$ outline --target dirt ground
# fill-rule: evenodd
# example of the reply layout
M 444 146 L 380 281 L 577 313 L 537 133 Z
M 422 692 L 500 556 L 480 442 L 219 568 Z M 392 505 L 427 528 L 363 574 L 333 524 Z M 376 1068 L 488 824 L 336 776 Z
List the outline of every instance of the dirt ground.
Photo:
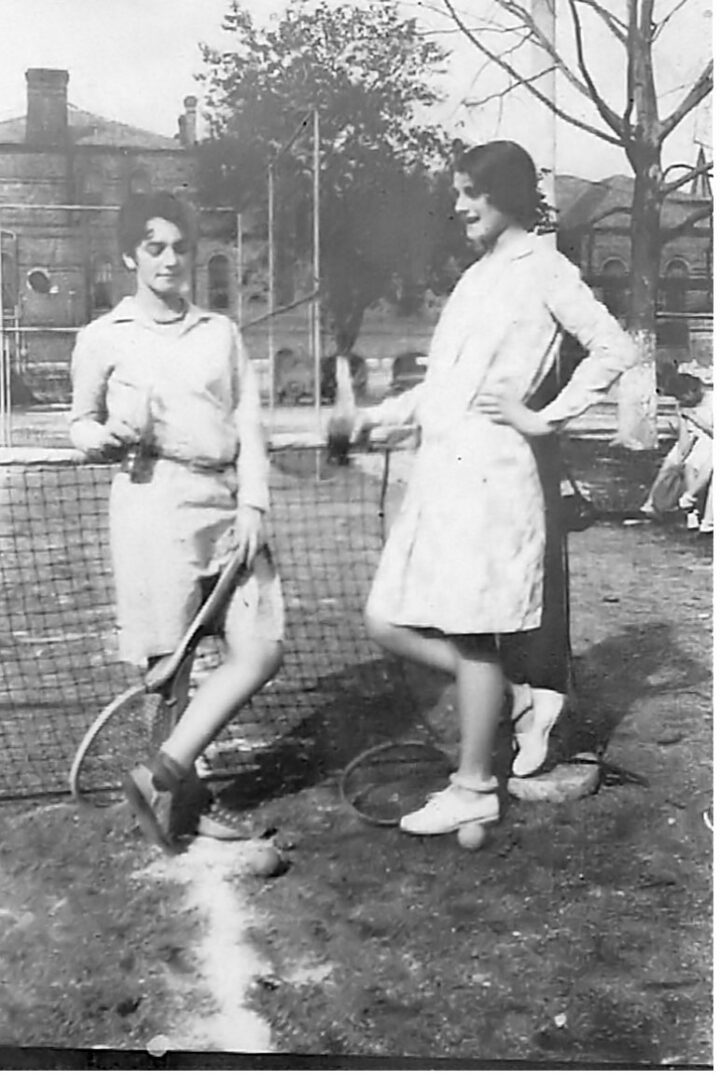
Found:
M 593 797 L 560 805 L 511 802 L 489 845 L 476 853 L 463 852 L 452 837 L 420 839 L 363 824 L 338 797 L 336 751 L 316 779 L 248 807 L 248 823 L 258 831 L 274 830 L 290 861 L 287 873 L 266 881 L 235 868 L 227 877 L 238 907 L 218 917 L 244 935 L 246 951 L 238 959 L 226 943 L 226 966 L 244 979 L 229 992 L 242 995 L 247 1012 L 228 1015 L 238 1029 L 258 1017 L 282 1066 L 345 1067 L 369 1064 L 448 1067 L 511 1064 L 523 1067 L 711 1066 L 712 840 L 707 814 L 712 804 L 712 543 L 675 523 L 623 523 L 619 517 L 571 537 L 573 645 L 577 660 L 578 708 L 570 740 L 576 748 L 599 748 L 606 763 L 604 783 Z M 170 1032 L 165 1067 L 199 1067 L 191 1051 L 234 1048 L 196 1034 L 216 1020 L 224 984 L 207 973 L 208 912 L 188 902 L 187 884 L 142 843 L 122 807 L 99 819 L 82 815 L 70 804 L 4 804 L 0 809 L 0 1047 L 0 1065 L 17 1063 L 17 1047 L 34 1047 L 22 1064 L 113 1067 L 136 1062 L 87 1047 L 137 1049 Z M 658 456 L 627 462 L 598 444 L 584 443 L 573 452 L 577 472 L 603 507 L 636 505 Z M 409 709 L 421 707 L 435 724 L 453 711 L 446 686 L 417 683 Z M 77 1056 L 41 1056 L 41 1047 L 84 1048 Z M 234 1068 L 238 1060 L 220 1055 L 212 1063 Z

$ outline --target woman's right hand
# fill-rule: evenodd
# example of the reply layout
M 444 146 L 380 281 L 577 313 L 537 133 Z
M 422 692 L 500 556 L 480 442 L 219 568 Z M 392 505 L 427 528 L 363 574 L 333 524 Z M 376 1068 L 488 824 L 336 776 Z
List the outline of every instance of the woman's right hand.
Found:
M 354 444 L 362 441 L 369 433 L 372 428 L 376 426 L 376 422 L 371 416 L 369 410 L 360 408 L 355 411 L 351 436 L 351 443 Z
M 85 420 L 74 423 L 72 430 L 72 441 L 77 448 L 89 456 L 95 457 L 118 458 L 125 447 L 137 442 L 137 432 L 123 421 L 116 420 L 103 424 L 93 420 Z

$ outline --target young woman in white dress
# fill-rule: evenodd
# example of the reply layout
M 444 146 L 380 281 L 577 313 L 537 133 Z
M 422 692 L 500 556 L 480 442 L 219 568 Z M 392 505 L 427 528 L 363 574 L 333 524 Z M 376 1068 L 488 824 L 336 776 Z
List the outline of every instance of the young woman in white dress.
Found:
M 577 268 L 534 232 L 541 204 L 534 164 L 523 148 L 512 142 L 498 141 L 467 150 L 455 163 L 456 210 L 479 257 L 462 276 L 443 310 L 430 347 L 427 376 L 421 385 L 358 414 L 355 433 L 376 425 L 418 423 L 422 435 L 404 501 L 386 544 L 367 604 L 367 624 L 372 637 L 388 651 L 453 675 L 456 683 L 460 731 L 460 759 L 447 788 L 431 797 L 425 806 L 402 819 L 401 829 L 418 834 L 448 833 L 471 821 L 490 822 L 499 817 L 498 783 L 493 771 L 493 749 L 506 687 L 500 644 L 539 629 L 542 620 L 545 552 L 545 499 L 531 442 L 545 438 L 594 403 L 635 360 L 630 339 L 582 281 Z M 514 771 L 526 774 L 544 763 L 548 733 L 564 702 L 562 692 L 540 686 L 516 732 L 519 752 Z M 563 391 L 537 412 L 527 406 L 554 367 L 564 330 L 575 336 L 588 352 Z

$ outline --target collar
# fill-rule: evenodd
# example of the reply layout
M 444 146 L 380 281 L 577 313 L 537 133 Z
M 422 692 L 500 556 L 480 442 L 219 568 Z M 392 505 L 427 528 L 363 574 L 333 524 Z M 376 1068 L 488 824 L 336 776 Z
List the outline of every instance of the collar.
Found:
M 535 245 L 535 236 L 523 230 L 514 231 L 510 232 L 506 230 L 498 239 L 491 250 L 487 254 L 492 256 L 497 254 L 510 259 L 519 259 L 531 254 Z
M 142 310 L 134 296 L 125 296 L 108 315 L 109 319 L 115 323 L 136 322 L 154 328 L 158 325 Z M 186 332 L 199 323 L 212 320 L 214 316 L 212 312 L 206 311 L 193 303 L 189 303 L 182 325 L 182 333 Z

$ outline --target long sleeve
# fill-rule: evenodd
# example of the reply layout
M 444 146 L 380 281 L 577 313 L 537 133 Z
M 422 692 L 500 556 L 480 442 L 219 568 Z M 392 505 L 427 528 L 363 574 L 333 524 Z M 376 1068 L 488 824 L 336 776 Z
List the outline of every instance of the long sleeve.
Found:
M 238 503 L 265 511 L 269 508 L 269 463 L 261 415 L 260 396 L 255 372 L 238 333 L 236 339 L 238 380 L 238 402 L 235 412 L 235 420 L 239 438 L 238 473 L 239 488 Z
M 614 382 L 637 361 L 636 352 L 630 338 L 582 280 L 578 269 L 563 256 L 554 253 L 552 272 L 548 274 L 546 302 L 556 321 L 567 331 L 574 335 L 588 351 L 588 356 L 580 363 L 567 385 L 545 409 L 541 410 L 540 415 L 551 423 L 560 425 L 583 412 L 601 399 Z
M 416 386 L 395 397 L 389 397 L 377 405 L 369 407 L 365 411 L 375 425 L 402 425 L 412 423 L 416 418 L 416 413 L 425 391 L 425 383 L 421 383 Z
M 85 452 L 88 444 L 87 436 L 96 430 L 107 419 L 106 398 L 107 384 L 111 368 L 100 350 L 96 348 L 94 328 L 84 327 L 78 334 L 71 361 L 72 399 L 70 417 L 70 438 L 76 448 Z

